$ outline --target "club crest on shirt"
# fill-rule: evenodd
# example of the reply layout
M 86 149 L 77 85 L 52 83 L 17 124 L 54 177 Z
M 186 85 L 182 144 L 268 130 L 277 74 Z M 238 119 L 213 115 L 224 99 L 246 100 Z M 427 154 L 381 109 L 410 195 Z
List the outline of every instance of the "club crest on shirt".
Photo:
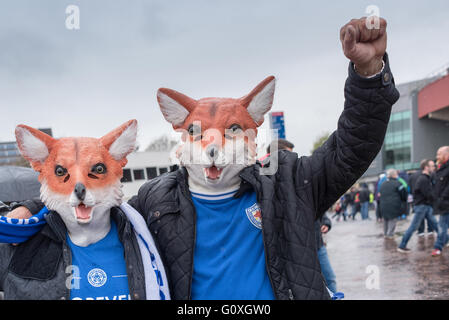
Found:
M 103 286 L 106 282 L 107 280 L 107 276 L 105 272 L 101 269 L 99 268 L 95 268 L 91 270 L 90 270 L 87 276 L 88 280 L 88 281 L 91 285 L 95 287 L 99 287 Z
M 251 206 L 252 207 L 246 208 L 246 214 L 251 223 L 257 228 L 260 229 L 262 228 L 261 211 L 261 210 L 258 204 L 256 203 Z

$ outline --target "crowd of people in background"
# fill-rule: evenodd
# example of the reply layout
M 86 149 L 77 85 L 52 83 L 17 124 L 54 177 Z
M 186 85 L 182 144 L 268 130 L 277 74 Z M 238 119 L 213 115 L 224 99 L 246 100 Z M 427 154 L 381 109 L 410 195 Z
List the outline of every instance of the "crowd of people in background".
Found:
M 360 211 L 362 220 L 372 220 L 369 216 L 369 208 L 375 210 L 377 223 L 383 222 L 384 238 L 388 240 L 394 239 L 396 225 L 398 220 L 405 219 L 413 213 L 410 225 L 404 234 L 398 247 L 398 251 L 404 253 L 410 252 L 407 243 L 416 231 L 420 237 L 425 235 L 425 226 L 427 222 L 427 235 L 438 233 L 431 256 L 439 256 L 449 240 L 447 232 L 449 225 L 449 146 L 444 146 L 438 149 L 435 161 L 428 159 L 421 160 L 420 169 L 415 172 L 409 173 L 392 168 L 380 175 L 377 182 L 374 186 L 375 191 L 371 192 L 365 183 L 353 187 L 338 200 L 333 209 L 335 214 L 331 217 L 337 221 L 356 220 L 356 216 Z M 435 217 L 439 215 L 439 222 Z
M 328 212 L 334 213 L 330 219 L 325 213 L 321 220 L 315 222 L 316 245 L 318 252 L 318 256 L 323 276 L 330 291 L 337 293 L 337 286 L 336 277 L 331 265 L 323 238 L 331 229 L 333 219 L 338 222 L 342 220 L 347 221 L 357 219 L 357 213 L 361 214 L 361 220 L 372 220 L 369 215 L 370 210 L 375 211 L 376 222 L 383 223 L 383 233 L 386 240 L 393 240 L 398 219 L 403 221 L 413 212 L 413 217 L 409 226 L 402 238 L 398 251 L 403 252 L 411 252 L 406 246 L 415 231 L 421 236 L 425 235 L 425 223 L 426 221 L 428 234 L 438 233 L 432 256 L 440 255 L 443 248 L 448 242 L 447 231 L 449 227 L 449 146 L 443 146 L 437 150 L 436 161 L 425 159 L 421 161 L 420 170 L 410 173 L 392 168 L 381 174 L 371 191 L 367 183 L 361 183 L 353 187 L 344 194 Z M 277 150 L 293 151 L 294 145 L 285 139 L 278 139 L 277 144 Z M 270 145 L 267 149 L 267 155 L 259 160 L 263 166 L 269 166 Z M 440 215 L 439 222 L 435 219 L 435 215 Z

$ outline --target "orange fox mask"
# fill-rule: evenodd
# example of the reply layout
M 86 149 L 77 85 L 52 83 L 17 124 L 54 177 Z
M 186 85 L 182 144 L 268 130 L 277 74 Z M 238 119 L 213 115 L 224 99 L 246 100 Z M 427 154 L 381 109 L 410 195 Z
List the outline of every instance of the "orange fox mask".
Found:
M 135 147 L 137 128 L 137 120 L 130 120 L 101 138 L 93 138 L 75 137 L 55 139 L 36 129 L 23 125 L 18 125 L 15 131 L 18 147 L 21 153 L 39 173 L 39 179 L 41 183 L 41 199 L 49 209 L 59 213 L 68 227 L 75 224 L 88 224 L 96 219 L 96 215 L 102 215 L 107 213 L 111 207 L 120 205 L 123 197 L 120 180 L 122 176 L 122 169 L 127 163 L 126 157 Z
M 177 153 L 181 165 L 185 166 L 189 174 L 189 186 L 191 190 L 206 193 L 222 193 L 238 188 L 240 181 L 238 173 L 245 167 L 255 163 L 257 128 L 263 123 L 264 115 L 272 108 L 275 86 L 275 78 L 271 76 L 264 80 L 247 95 L 241 98 L 205 98 L 196 100 L 171 89 L 162 88 L 158 90 L 157 97 L 163 115 L 176 131 L 181 131 L 183 143 Z

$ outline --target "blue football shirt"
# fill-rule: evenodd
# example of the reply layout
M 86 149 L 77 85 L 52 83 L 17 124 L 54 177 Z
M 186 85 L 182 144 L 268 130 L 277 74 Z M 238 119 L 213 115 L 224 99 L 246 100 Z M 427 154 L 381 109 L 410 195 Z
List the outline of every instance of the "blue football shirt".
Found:
M 220 195 L 205 195 L 192 192 L 192 199 L 196 209 L 197 218 L 192 289 L 192 299 L 205 300 L 209 299 L 220 300 L 270 300 L 275 299 L 266 268 L 264 248 L 262 236 L 260 209 L 258 205 L 255 192 L 248 192 L 237 198 L 232 197 L 236 192 Z
M 127 272 L 123 246 L 119 239 L 117 229 L 115 222 L 111 220 L 111 228 L 106 237 L 99 241 L 86 247 L 81 247 L 76 245 L 71 241 L 68 235 L 67 240 L 72 253 L 72 277 L 70 295 L 71 300 L 130 300 Z

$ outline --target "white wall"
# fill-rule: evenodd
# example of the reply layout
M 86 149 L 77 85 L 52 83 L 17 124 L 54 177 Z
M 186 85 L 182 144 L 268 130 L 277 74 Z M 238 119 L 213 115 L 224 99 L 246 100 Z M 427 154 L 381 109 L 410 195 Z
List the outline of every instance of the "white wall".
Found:
M 144 183 L 148 181 L 147 168 L 157 168 L 157 175 L 162 174 L 161 169 L 165 168 L 167 172 L 171 170 L 168 168 L 174 164 L 170 157 L 170 152 L 136 152 L 131 154 L 127 157 L 128 161 L 127 165 L 125 166 L 124 171 L 129 169 L 131 174 L 132 182 L 123 182 L 122 185 L 123 185 L 124 199 L 125 201 L 134 195 L 136 195 L 139 189 Z M 143 170 L 143 175 L 144 179 L 140 180 L 135 180 L 135 170 Z

